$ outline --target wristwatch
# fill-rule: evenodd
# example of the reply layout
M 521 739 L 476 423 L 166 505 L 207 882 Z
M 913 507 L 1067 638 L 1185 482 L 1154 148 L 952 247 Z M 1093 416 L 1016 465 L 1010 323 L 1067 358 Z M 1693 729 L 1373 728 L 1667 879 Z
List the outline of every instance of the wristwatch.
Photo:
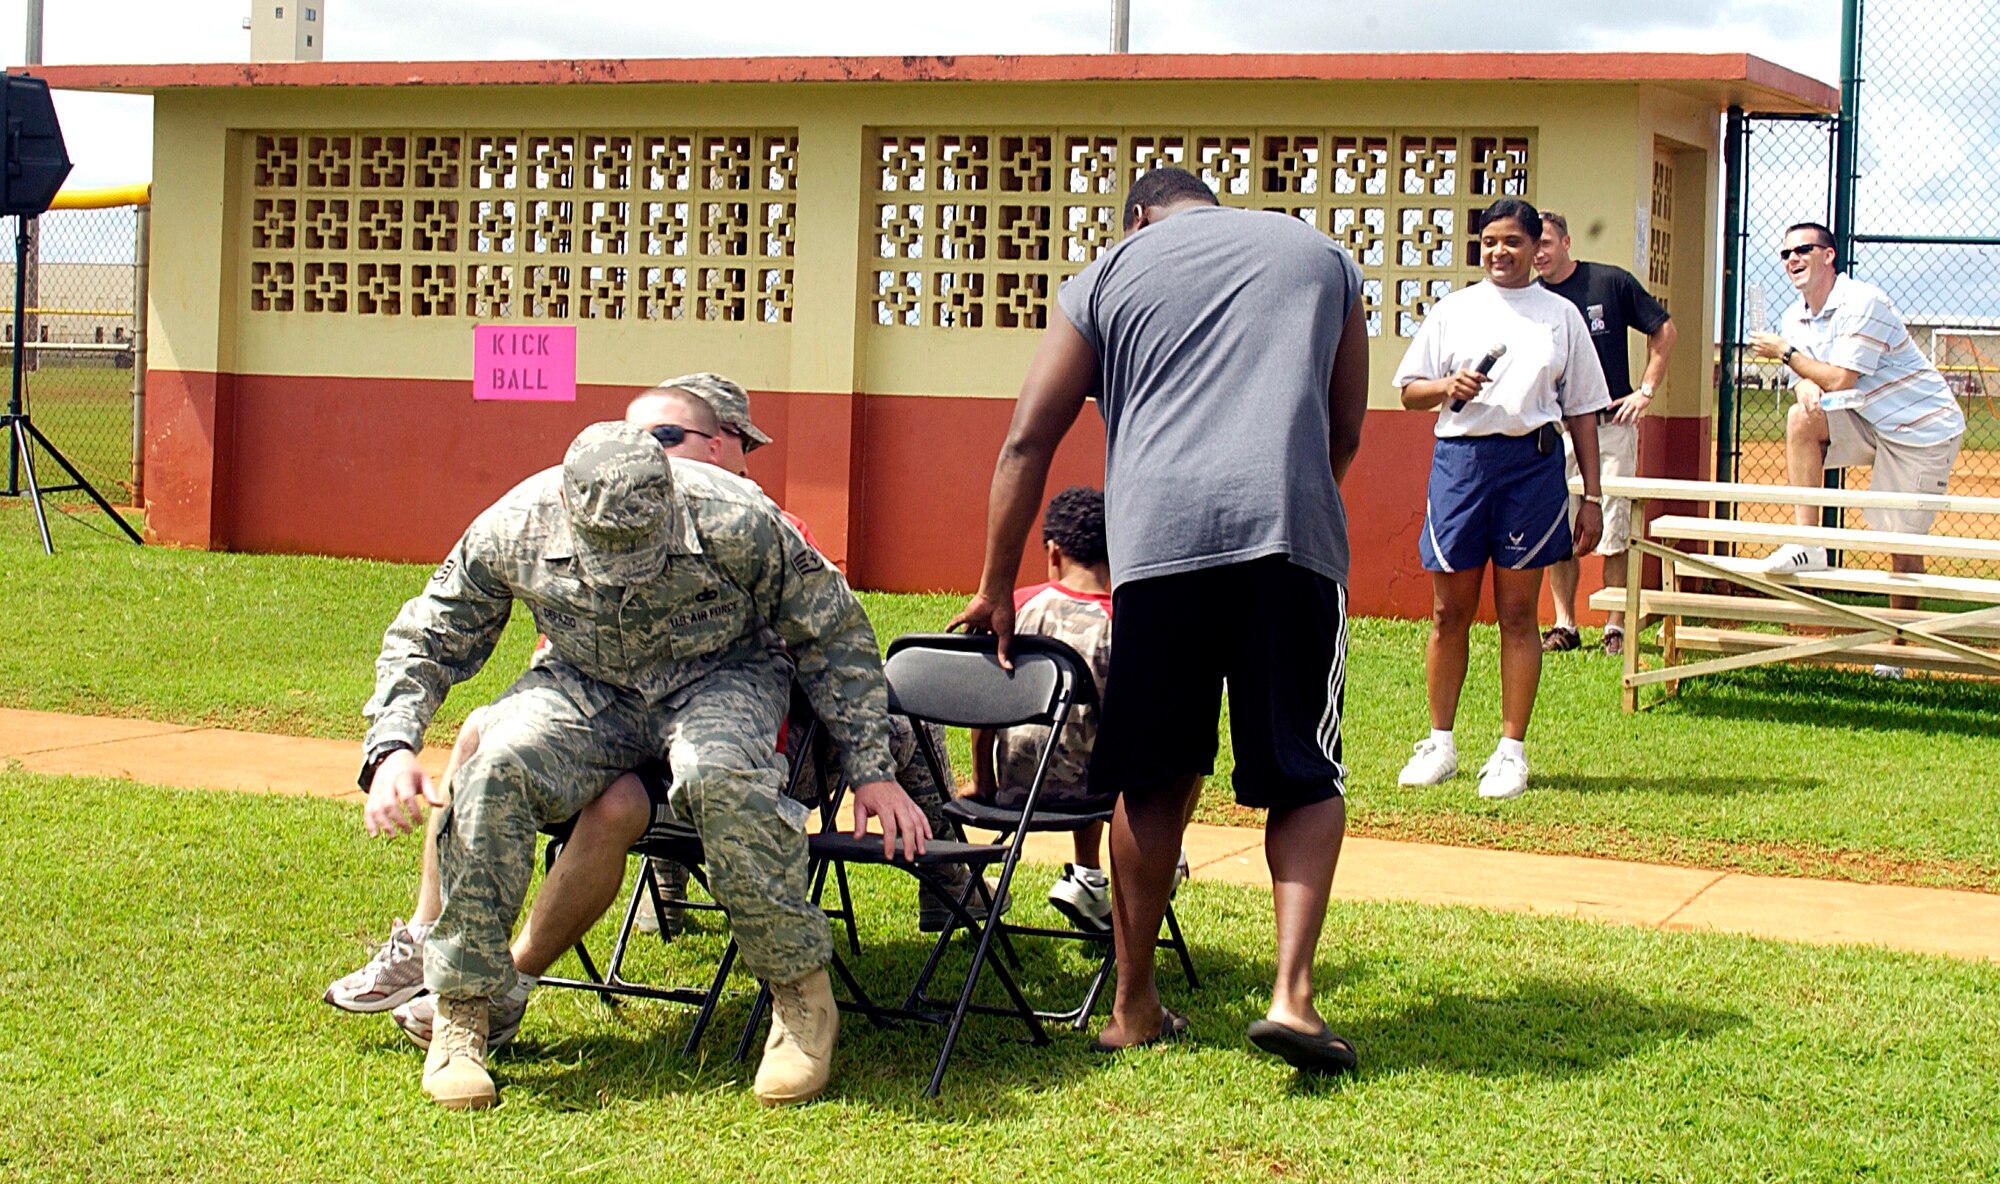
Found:
M 415 751 L 412 745 L 402 741 L 388 741 L 366 754 L 358 779 L 359 786 L 365 792 L 371 791 L 373 778 L 381 763 L 392 753 L 400 750 Z
M 1654 395 L 1655 391 L 1652 384 L 1642 382 L 1632 393 L 1637 396 L 1643 397 L 1650 400 Z
M 1602 495 L 1585 494 L 1582 498 L 1583 502 L 1595 505 L 1602 506 Z
M 1788 345 L 1782 353 L 1779 360 L 1783 364 L 1789 366 L 1794 355 L 1797 351 L 1797 347 Z

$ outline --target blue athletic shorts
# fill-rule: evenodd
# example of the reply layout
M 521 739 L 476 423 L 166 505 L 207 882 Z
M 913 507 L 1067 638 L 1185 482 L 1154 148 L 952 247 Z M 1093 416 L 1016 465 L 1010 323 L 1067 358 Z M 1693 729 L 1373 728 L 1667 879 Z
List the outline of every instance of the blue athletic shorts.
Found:
M 1511 569 L 1541 568 L 1572 556 L 1564 452 L 1559 445 L 1546 454 L 1538 450 L 1534 434 L 1519 437 L 1493 436 L 1441 438 L 1436 441 L 1428 487 L 1426 521 L 1419 548 L 1423 568 L 1435 572 L 1473 571 L 1489 563 Z

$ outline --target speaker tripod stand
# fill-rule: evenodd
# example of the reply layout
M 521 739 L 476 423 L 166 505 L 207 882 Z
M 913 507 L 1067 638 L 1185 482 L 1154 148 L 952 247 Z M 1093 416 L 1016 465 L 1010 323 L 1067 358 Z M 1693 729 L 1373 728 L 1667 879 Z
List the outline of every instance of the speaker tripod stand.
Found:
M 29 344 L 25 339 L 26 274 L 29 256 L 29 237 L 36 222 L 32 216 L 16 215 L 16 226 L 11 393 L 6 413 L 0 416 L 0 432 L 6 436 L 8 452 L 7 485 L 3 496 L 18 497 L 25 493 L 32 502 L 44 552 L 52 556 L 54 551 L 43 502 L 46 494 L 77 491 L 87 494 L 136 545 L 142 543 L 141 537 L 66 456 L 34 424 L 24 402 L 24 357 Z M 39 484 L 34 468 L 32 445 L 37 443 L 70 477 L 69 484 L 46 486 Z

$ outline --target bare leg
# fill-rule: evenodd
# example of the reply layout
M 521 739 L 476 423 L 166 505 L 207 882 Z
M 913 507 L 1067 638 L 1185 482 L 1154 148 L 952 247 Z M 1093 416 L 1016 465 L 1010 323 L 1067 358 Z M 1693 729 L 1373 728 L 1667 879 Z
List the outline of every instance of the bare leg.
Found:
M 1919 555 L 1896 554 L 1891 556 L 1892 571 L 1905 574 L 1922 574 L 1925 570 L 1925 556 Z M 1920 607 L 1920 598 L 1905 596 L 1891 596 L 1889 602 L 1891 607 L 1898 609 L 1915 609 Z
M 1102 843 L 1105 828 L 1102 822 L 1090 824 L 1073 833 L 1073 859 L 1076 866 L 1088 868 L 1100 868 Z
M 1560 560 L 1549 568 L 1550 581 L 1555 612 L 1555 625 L 1573 630 L 1577 629 L 1576 601 L 1580 583 L 1581 564 L 1576 558 Z
M 1326 1026 L 1313 1004 L 1312 967 L 1345 829 L 1345 801 L 1338 797 L 1309 805 L 1270 813 L 1266 829 L 1266 856 L 1272 879 L 1276 935 L 1276 972 L 1268 1019 L 1303 1032 L 1317 1033 Z
M 1791 486 L 1803 488 L 1816 488 L 1822 484 L 1830 436 L 1825 413 L 1819 409 L 1809 410 L 1796 404 L 1788 411 L 1786 427 L 1786 455 L 1788 476 Z M 1818 506 L 1800 505 L 1795 508 L 1795 523 L 1800 526 L 1818 526 L 1820 511 Z
M 1606 588 L 1623 589 L 1626 585 L 1629 550 L 1603 556 L 1603 575 Z M 1607 629 L 1622 629 L 1624 624 L 1624 614 L 1622 610 L 1612 610 L 1607 613 Z M 1558 563 L 1551 570 L 1551 578 L 1560 599 L 1560 571 L 1563 565 Z M 1574 586 L 1570 595 L 1574 597 Z
M 1519 571 L 1497 567 L 1493 568 L 1495 605 L 1500 627 L 1503 736 L 1524 741 L 1533 709 L 1542 663 L 1537 627 L 1541 574 L 1539 569 Z
M 1439 731 L 1452 729 L 1469 659 L 1469 627 L 1477 607 L 1484 567 L 1467 572 L 1432 573 L 1434 600 L 1432 627 L 1426 651 L 1426 673 L 1431 726 Z
M 444 812 L 433 808 L 426 823 L 422 851 L 417 899 L 410 920 L 411 924 L 429 925 L 437 919 L 442 907 L 437 845 L 437 830 Z M 469 722 L 462 727 L 452 750 L 441 783 L 448 798 L 460 767 L 477 752 L 480 737 L 476 724 Z
M 1151 1040 L 1159 1034 L 1163 1014 L 1155 983 L 1154 962 L 1155 945 L 1168 902 L 1192 800 L 1198 795 L 1202 777 L 1189 774 L 1156 793 L 1136 799 L 1120 795 L 1111 825 L 1112 897 L 1117 973 L 1112 1015 L 1097 1039 L 1106 1046 L 1119 1047 Z
M 510 951 L 518 971 L 538 977 L 584 936 L 615 899 L 623 883 L 629 849 L 644 833 L 650 818 L 651 804 L 638 778 L 630 773 L 618 777 L 607 790 L 580 811 L 570 838 L 548 874 Z

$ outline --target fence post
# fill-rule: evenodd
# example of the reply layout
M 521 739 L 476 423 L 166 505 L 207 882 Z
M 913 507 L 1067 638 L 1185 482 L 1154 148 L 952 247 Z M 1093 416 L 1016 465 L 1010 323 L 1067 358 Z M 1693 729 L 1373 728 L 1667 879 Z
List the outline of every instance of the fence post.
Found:
M 1728 108 L 1724 144 L 1724 209 L 1721 329 L 1721 374 L 1717 397 L 1716 430 L 1716 479 L 1721 482 L 1735 481 L 1737 371 L 1740 364 L 1740 333 L 1744 224 L 1743 190 L 1745 185 L 1744 152 L 1745 125 L 1743 108 L 1733 105 Z M 1730 516 L 1721 504 L 1715 507 L 1718 516 Z
M 144 421 L 146 394 L 149 284 L 150 204 L 141 204 L 136 207 L 133 327 L 130 342 L 132 361 L 132 501 L 135 506 L 145 506 L 143 490 L 145 454 Z

